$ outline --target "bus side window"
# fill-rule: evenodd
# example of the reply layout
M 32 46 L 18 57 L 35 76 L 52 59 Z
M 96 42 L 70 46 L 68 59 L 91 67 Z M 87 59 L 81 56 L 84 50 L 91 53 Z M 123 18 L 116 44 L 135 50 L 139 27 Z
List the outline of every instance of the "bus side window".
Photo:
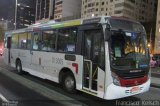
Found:
M 41 46 L 42 50 L 47 51 L 55 51 L 56 41 L 56 32 L 53 30 L 45 30 L 47 31 L 43 31 L 42 36 L 42 45 Z
M 57 50 L 60 52 L 70 52 L 74 53 L 76 50 L 77 35 L 77 29 L 75 28 L 70 28 L 66 29 L 60 29 L 58 32 L 58 37 Z
M 19 48 L 24 49 L 26 49 L 27 45 L 27 33 L 20 33 L 19 36 Z
M 17 49 L 18 47 L 18 38 L 19 40 L 18 34 L 13 34 L 12 39 L 12 45 L 11 45 L 13 49 Z
M 39 50 L 40 48 L 40 38 L 39 33 L 34 33 L 33 40 L 33 50 Z

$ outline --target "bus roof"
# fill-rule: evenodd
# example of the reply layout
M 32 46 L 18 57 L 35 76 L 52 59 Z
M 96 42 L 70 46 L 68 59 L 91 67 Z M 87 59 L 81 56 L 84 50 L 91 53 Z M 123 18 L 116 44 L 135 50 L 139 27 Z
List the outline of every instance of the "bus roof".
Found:
M 111 18 L 116 19 L 118 19 L 125 20 L 138 23 L 137 21 L 131 20 L 126 18 L 120 17 L 105 16 L 101 16 L 99 17 L 95 17 L 84 19 L 71 20 L 62 22 L 56 22 L 52 20 L 45 23 L 37 23 L 32 25 L 27 28 L 15 30 L 10 31 L 6 32 L 6 34 L 15 33 L 20 33 L 32 31 L 44 30 L 49 29 L 59 28 L 68 27 L 82 25 L 86 24 L 101 23 L 106 23 L 107 18 L 108 19 L 113 19 Z

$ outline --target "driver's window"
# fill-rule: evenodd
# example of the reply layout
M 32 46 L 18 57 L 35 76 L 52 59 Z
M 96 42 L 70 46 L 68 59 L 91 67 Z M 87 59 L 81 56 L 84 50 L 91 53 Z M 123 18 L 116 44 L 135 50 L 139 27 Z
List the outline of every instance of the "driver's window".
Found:
M 124 39 L 120 36 L 121 37 L 116 36 L 112 36 L 111 41 L 112 39 L 111 44 L 111 51 L 113 56 L 116 57 L 122 57 L 124 54 L 124 49 L 123 51 L 124 47 Z

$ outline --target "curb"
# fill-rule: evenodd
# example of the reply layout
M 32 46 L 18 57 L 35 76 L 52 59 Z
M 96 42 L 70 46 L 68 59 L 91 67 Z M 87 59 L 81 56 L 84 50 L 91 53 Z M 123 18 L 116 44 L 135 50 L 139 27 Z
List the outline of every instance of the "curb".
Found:
M 160 85 L 159 84 L 151 83 L 151 87 L 160 88 Z
M 153 77 L 160 78 L 160 73 L 152 72 L 151 75 Z

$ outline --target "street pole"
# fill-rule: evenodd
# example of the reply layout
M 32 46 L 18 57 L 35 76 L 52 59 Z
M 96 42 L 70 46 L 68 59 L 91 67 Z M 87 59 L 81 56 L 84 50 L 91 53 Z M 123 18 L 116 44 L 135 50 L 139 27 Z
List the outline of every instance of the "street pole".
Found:
M 45 18 L 46 13 L 46 2 L 48 1 L 45 0 L 45 4 L 44 13 L 44 20 L 46 17 Z
M 38 0 L 36 0 L 36 11 L 35 20 L 35 24 L 38 19 L 38 15 L 37 17 L 38 13 L 37 15 L 38 7 Z
M 51 12 L 53 8 L 52 6 L 51 8 L 51 4 L 53 7 L 53 1 L 51 0 L 49 0 L 49 21 L 51 17 Z
M 16 31 L 17 23 L 17 0 L 16 0 L 15 7 L 15 29 Z

